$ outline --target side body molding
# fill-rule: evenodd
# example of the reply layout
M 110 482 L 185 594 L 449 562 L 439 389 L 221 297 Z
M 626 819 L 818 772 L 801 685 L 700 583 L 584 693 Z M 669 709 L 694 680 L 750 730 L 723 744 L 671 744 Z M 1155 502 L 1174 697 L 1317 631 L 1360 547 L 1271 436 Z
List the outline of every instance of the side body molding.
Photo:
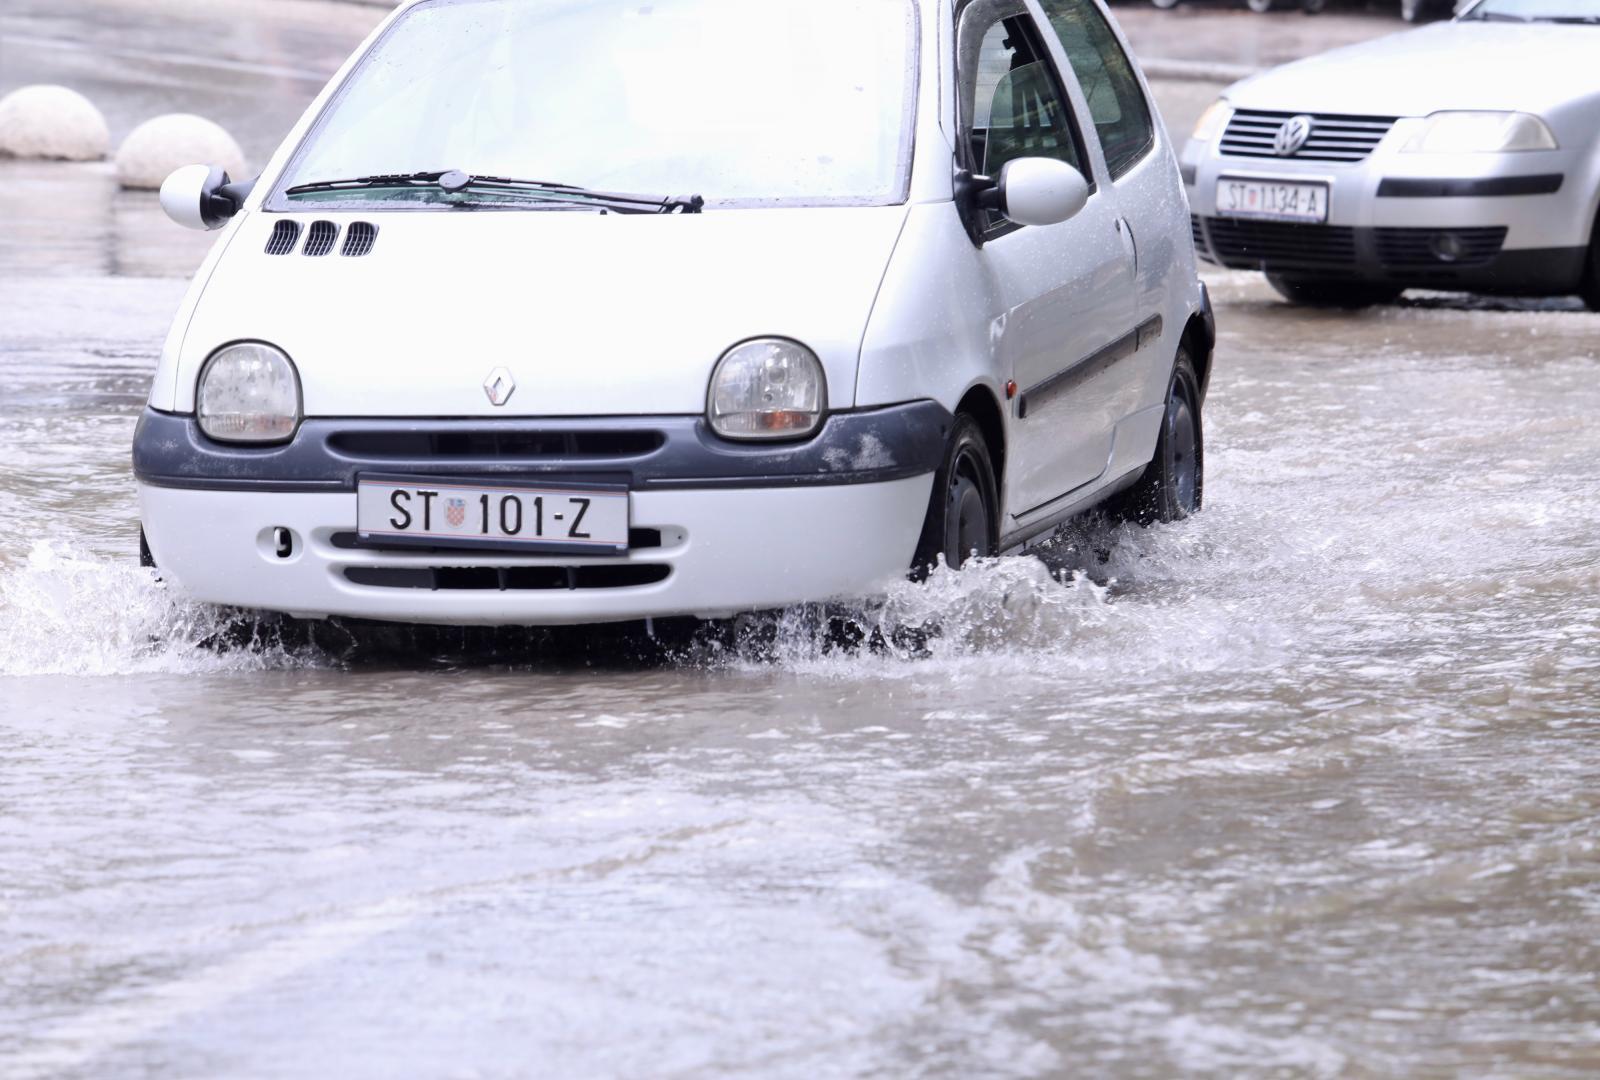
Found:
M 1019 398 L 1018 417 L 1025 420 L 1030 411 L 1038 408 L 1056 396 L 1069 392 L 1082 383 L 1160 339 L 1165 324 L 1161 315 L 1155 315 L 1110 344 L 1063 370 L 1023 390 Z

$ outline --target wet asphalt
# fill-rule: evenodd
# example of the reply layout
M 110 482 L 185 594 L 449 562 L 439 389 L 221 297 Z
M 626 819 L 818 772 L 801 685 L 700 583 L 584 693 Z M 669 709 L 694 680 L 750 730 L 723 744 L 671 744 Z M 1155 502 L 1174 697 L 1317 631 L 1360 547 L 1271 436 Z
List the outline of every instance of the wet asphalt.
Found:
M 1208 271 L 1223 334 L 1207 418 L 1208 509 L 1189 523 L 1146 531 L 1085 523 L 1045 551 L 870 599 L 838 616 L 923 648 L 852 651 L 810 610 L 749 620 L 665 660 L 586 641 L 372 640 L 304 633 L 192 604 L 137 567 L 128 444 L 169 318 L 210 239 L 170 227 L 149 196 L 117 192 L 108 167 L 0 163 L 0 799 L 0 1076 L 649 1076 L 1588 1077 L 1600 1069 L 1600 427 L 1600 319 L 1567 300 L 1527 302 L 1427 293 L 1354 315 L 1288 308 L 1255 275 Z M 223 121 L 257 162 L 379 12 L 313 0 L 6 0 L 0 11 L 0 89 L 47 78 L 84 88 L 106 110 L 116 137 L 155 111 L 190 109 Z M 1120 8 L 1141 53 L 1246 65 L 1401 25 L 1389 18 Z M 1219 85 L 1185 78 L 1156 86 L 1179 138 Z

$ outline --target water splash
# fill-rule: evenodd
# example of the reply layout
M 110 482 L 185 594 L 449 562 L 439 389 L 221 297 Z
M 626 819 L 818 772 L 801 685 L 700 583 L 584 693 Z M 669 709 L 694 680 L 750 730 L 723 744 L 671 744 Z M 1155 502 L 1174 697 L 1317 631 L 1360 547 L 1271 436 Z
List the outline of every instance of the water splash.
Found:
M 182 673 L 253 670 L 308 666 L 322 659 L 318 651 L 286 645 L 275 620 L 248 616 L 188 600 L 179 591 L 159 581 L 154 572 L 130 562 L 111 562 L 68 546 L 39 542 L 16 564 L 0 567 L 0 676 L 49 675 L 105 676 L 155 672 Z

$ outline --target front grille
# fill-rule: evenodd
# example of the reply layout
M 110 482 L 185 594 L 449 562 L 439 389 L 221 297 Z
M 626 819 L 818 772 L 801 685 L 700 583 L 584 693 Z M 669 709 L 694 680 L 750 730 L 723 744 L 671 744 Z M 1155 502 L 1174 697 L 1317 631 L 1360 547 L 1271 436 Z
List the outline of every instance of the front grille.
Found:
M 1376 231 L 1376 243 L 1379 259 L 1388 267 L 1403 269 L 1447 270 L 1451 268 L 1477 266 L 1493 260 L 1502 249 L 1509 230 L 1505 227 L 1473 227 L 1448 230 L 1408 228 L 1381 228 Z
M 1396 117 L 1337 115 L 1313 115 L 1311 134 L 1303 148 L 1282 160 L 1304 160 L 1343 163 L 1360 162 L 1370 155 L 1397 121 Z M 1220 143 L 1221 153 L 1226 156 L 1266 158 L 1280 158 L 1274 148 L 1275 137 L 1284 124 L 1302 113 L 1241 110 L 1233 113 Z
M 345 569 L 345 577 L 353 584 L 367 587 L 440 591 L 560 591 L 638 588 L 662 582 L 671 575 L 671 567 L 660 564 L 619 563 L 606 565 L 560 566 L 519 566 L 503 567 L 469 566 L 403 567 L 353 566 Z
M 265 253 L 269 255 L 286 255 L 292 252 L 300 235 L 301 227 L 297 221 L 290 219 L 281 219 L 274 225 L 265 248 Z
M 1197 256 L 1201 259 L 1208 262 L 1215 262 L 1207 243 L 1203 221 L 1200 216 L 1191 214 L 1191 226 L 1193 241 Z
M 329 543 L 339 550 L 386 550 L 411 555 L 436 553 L 450 549 L 419 545 L 386 545 L 380 542 L 362 540 L 356 531 L 341 531 L 330 534 Z M 632 551 L 661 549 L 664 545 L 663 534 L 659 528 L 631 528 L 629 532 L 628 549 Z
M 496 431 L 491 428 L 468 431 L 433 432 L 423 431 L 359 431 L 334 433 L 327 438 L 327 446 L 339 455 L 373 461 L 394 460 L 413 460 L 421 458 L 536 461 L 542 459 L 583 460 L 588 461 L 635 458 L 649 454 L 663 446 L 667 438 L 662 432 L 645 430 L 589 431 Z
M 325 256 L 333 250 L 339 231 L 339 227 L 330 221 L 320 220 L 312 223 L 308 230 L 307 237 L 303 251 L 303 255 L 316 257 Z
M 1355 229 L 1345 227 L 1277 223 L 1239 219 L 1215 218 L 1208 221 L 1212 251 L 1223 266 L 1238 269 L 1255 269 L 1266 263 L 1274 270 L 1285 269 L 1328 270 L 1353 268 L 1357 260 Z
M 343 257 L 360 257 L 369 254 L 374 247 L 377 234 L 377 227 L 367 222 L 359 221 L 352 223 L 347 230 L 341 253 Z

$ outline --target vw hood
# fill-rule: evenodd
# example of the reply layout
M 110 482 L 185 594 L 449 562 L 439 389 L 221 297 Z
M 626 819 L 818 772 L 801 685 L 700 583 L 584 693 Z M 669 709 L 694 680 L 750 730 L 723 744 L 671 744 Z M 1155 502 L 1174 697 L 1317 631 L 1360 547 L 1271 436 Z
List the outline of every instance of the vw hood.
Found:
M 192 412 L 200 368 L 219 346 L 242 340 L 266 341 L 284 350 L 297 364 L 306 416 L 491 417 L 702 413 L 714 364 L 731 345 L 754 336 L 787 336 L 812 347 L 825 365 L 831 406 L 852 405 L 860 343 L 906 207 L 718 210 L 697 215 L 603 215 L 591 212 L 393 212 L 249 213 L 235 222 L 175 349 L 151 399 L 156 408 Z M 331 254 L 302 254 L 307 229 L 317 219 L 341 227 Z M 292 254 L 268 255 L 265 250 L 274 225 L 289 218 L 301 224 L 300 242 Z M 378 226 L 376 241 L 368 255 L 342 255 L 344 235 L 353 220 Z M 492 405 L 483 384 L 501 366 L 510 370 L 517 386 L 504 408 Z
M 1545 112 L 1560 103 L 1596 93 L 1596 66 L 1600 59 L 1600 28 L 1554 24 L 1510 25 L 1503 23 L 1455 22 L 1438 24 L 1339 49 L 1282 66 L 1237 83 L 1225 93 L 1235 108 L 1390 116 L 1423 116 L 1446 108 Z

